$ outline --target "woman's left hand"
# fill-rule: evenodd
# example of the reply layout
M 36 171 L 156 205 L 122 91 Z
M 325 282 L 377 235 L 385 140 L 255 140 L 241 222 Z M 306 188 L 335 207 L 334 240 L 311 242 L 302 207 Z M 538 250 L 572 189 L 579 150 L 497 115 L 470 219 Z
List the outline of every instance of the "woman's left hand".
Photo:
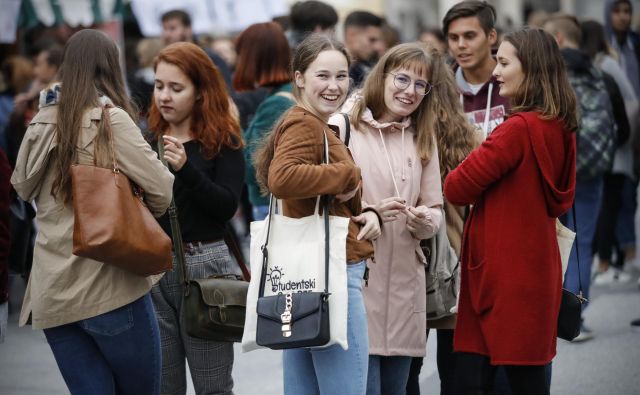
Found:
M 164 157 L 166 161 L 170 164 L 174 171 L 179 171 L 183 167 L 186 162 L 187 158 L 186 152 L 183 144 L 177 139 L 174 137 L 165 135 L 161 137 L 163 137 L 164 143 Z
M 366 211 L 357 216 L 350 218 L 355 222 L 361 225 L 361 229 L 357 236 L 357 240 L 361 240 L 363 239 L 370 240 L 374 240 L 380 236 L 381 232 L 380 225 L 377 214 L 371 211 Z
M 425 239 L 433 235 L 434 231 L 434 226 L 433 219 L 428 212 L 424 212 L 413 207 L 408 207 L 405 211 L 407 218 L 407 227 L 416 239 Z

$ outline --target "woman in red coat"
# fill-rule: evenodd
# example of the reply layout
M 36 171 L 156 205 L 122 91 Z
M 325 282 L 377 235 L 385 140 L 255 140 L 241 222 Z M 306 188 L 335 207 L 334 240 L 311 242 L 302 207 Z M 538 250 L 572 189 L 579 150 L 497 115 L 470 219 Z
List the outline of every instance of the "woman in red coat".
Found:
M 447 200 L 456 205 L 473 205 L 464 233 L 462 251 L 462 276 L 457 325 L 455 331 L 454 348 L 459 354 L 456 376 L 457 394 L 481 394 L 490 389 L 496 366 L 504 365 L 514 394 L 549 394 L 543 366 L 550 362 L 556 353 L 557 322 L 562 290 L 561 264 L 555 229 L 555 219 L 570 208 L 574 199 L 575 177 L 575 131 L 577 127 L 576 98 L 568 81 L 560 52 L 553 37 L 539 29 L 524 29 L 506 36 L 497 53 L 497 65 L 493 73 L 500 84 L 500 95 L 510 98 L 513 110 L 507 121 L 497 127 L 487 140 L 447 176 L 444 192 Z

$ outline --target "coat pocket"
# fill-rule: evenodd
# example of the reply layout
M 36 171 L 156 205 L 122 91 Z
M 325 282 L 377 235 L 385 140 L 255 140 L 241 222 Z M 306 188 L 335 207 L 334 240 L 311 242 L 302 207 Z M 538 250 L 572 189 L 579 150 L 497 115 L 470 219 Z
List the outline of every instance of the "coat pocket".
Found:
M 490 311 L 494 304 L 494 296 L 495 290 L 492 284 L 491 267 L 484 259 L 478 265 L 469 267 L 467 271 L 469 292 L 472 306 L 475 313 L 482 316 Z

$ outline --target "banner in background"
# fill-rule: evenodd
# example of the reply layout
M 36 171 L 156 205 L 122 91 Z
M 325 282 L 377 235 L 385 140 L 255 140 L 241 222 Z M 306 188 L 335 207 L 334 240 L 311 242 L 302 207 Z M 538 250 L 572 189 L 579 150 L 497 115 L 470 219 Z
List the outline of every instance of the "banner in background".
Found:
M 156 0 L 131 0 L 131 8 L 138 22 L 142 34 L 148 37 L 155 37 L 160 36 L 162 31 L 160 20 L 162 14 L 170 10 L 180 9 L 185 11 L 191 16 L 193 32 L 197 34 L 209 33 L 214 34 L 226 34 L 240 32 L 251 24 L 271 21 L 273 17 L 288 15 L 289 7 L 286 0 L 165 0 L 161 2 Z

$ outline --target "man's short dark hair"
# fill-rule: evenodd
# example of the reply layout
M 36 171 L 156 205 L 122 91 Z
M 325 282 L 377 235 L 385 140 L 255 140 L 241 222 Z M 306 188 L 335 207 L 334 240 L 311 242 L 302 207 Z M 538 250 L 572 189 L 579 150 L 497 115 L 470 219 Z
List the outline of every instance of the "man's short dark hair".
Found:
M 371 26 L 378 27 L 382 27 L 383 19 L 379 17 L 374 14 L 367 11 L 354 11 L 347 15 L 344 23 L 344 27 L 345 31 L 348 27 L 358 27 L 365 28 Z
M 491 30 L 495 28 L 496 18 L 496 12 L 494 7 L 485 1 L 471 0 L 466 0 L 455 5 L 448 10 L 443 20 L 443 31 L 446 37 L 450 24 L 456 19 L 476 16 L 485 32 L 487 35 Z
M 170 20 L 179 19 L 182 24 L 187 27 L 191 27 L 191 18 L 189 14 L 183 10 L 175 9 L 177 10 L 171 10 L 166 12 L 162 14 L 161 18 L 161 22 L 164 23 Z
M 62 47 L 58 46 L 55 46 L 43 51 L 47 53 L 47 54 L 46 58 L 47 62 L 50 66 L 54 66 L 57 68 L 61 67 L 60 66 L 62 61 L 63 51 Z
M 320 1 L 311 0 L 307 1 L 296 2 L 291 9 L 289 18 L 292 29 L 301 32 L 313 32 L 318 25 L 323 29 L 331 28 L 337 24 L 338 20 L 338 15 L 335 9 L 330 5 Z

